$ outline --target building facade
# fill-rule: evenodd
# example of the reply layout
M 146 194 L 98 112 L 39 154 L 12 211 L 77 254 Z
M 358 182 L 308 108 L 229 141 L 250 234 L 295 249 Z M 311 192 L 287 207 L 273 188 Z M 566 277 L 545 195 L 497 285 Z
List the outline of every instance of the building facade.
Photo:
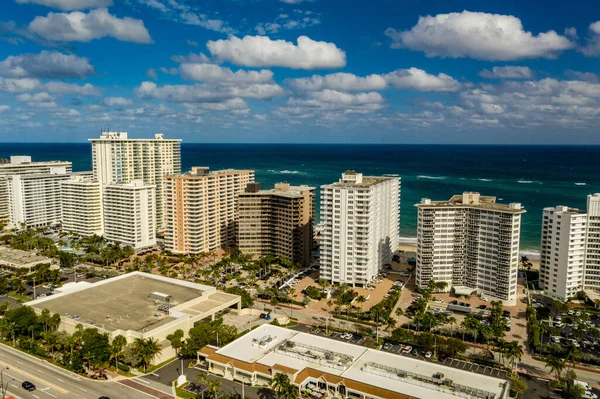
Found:
M 207 252 L 221 248 L 230 248 L 236 246 L 237 224 L 237 212 L 238 194 L 244 190 L 248 183 L 254 182 L 254 170 L 225 170 L 211 171 L 206 167 L 194 167 L 189 173 L 165 176 L 165 248 L 171 252 L 180 253 L 196 253 Z
M 392 255 L 399 243 L 400 189 L 400 178 L 391 176 L 372 177 L 351 171 L 346 171 L 338 182 L 321 187 L 321 229 L 320 252 L 320 277 L 335 283 L 343 283 L 365 285 L 375 277 L 384 265 L 391 264 Z
M 586 243 L 585 268 L 584 289 L 597 292 L 596 293 L 600 292 L 600 193 L 587 196 L 587 209 L 588 221 L 586 229 Z
M 545 208 L 543 212 L 543 218 L 541 242 L 539 286 L 547 295 L 559 300 L 564 301 L 573 296 L 579 291 L 583 289 L 585 262 L 587 216 L 586 212 L 578 209 L 561 206 L 553 208 Z
M 135 250 L 156 245 L 156 214 L 155 209 L 156 203 L 154 186 L 146 184 L 141 180 L 134 180 L 129 183 L 117 183 L 104 186 L 103 195 L 104 236 L 108 240 L 132 246 Z
M 239 211 L 238 246 L 242 253 L 261 256 L 269 254 L 285 256 L 294 263 L 307 267 L 311 265 L 312 260 L 314 208 L 315 188 L 306 186 L 291 186 L 286 183 L 280 183 L 270 190 L 260 190 L 260 183 L 249 183 L 244 192 L 240 193 L 238 207 Z
M 101 183 L 91 177 L 73 176 L 70 180 L 60 181 L 61 191 L 62 225 L 62 231 L 74 232 L 82 236 L 99 235 L 103 235 L 104 231 L 103 205 L 102 202 L 102 187 Z
M 103 132 L 98 139 L 88 139 L 92 144 L 92 157 L 94 178 L 103 184 L 109 184 L 123 182 L 127 183 L 136 180 L 142 180 L 145 184 L 154 185 L 156 189 L 155 201 L 157 229 L 161 229 L 163 224 L 164 176 L 181 173 L 181 156 L 180 149 L 181 139 L 165 139 L 163 134 L 156 134 L 154 139 L 129 139 L 127 132 Z
M 62 219 L 61 196 L 61 182 L 70 179 L 73 175 L 90 176 L 89 172 L 85 173 L 74 174 L 67 172 L 67 167 L 54 168 L 51 173 L 41 174 L 13 175 L 8 177 L 9 211 L 9 228 L 17 228 L 24 226 L 32 228 L 43 227 L 56 224 L 60 224 Z
M 518 270 L 521 215 L 525 212 L 519 203 L 498 204 L 495 197 L 481 196 L 477 193 L 466 192 L 461 195 L 456 195 L 447 201 L 433 201 L 426 198 L 416 205 L 418 209 L 416 276 L 416 282 L 419 287 L 425 287 L 430 280 L 448 282 L 448 288 L 453 288 L 456 292 L 467 293 L 477 292 L 502 301 L 508 305 L 516 303 L 517 295 L 517 274 Z
M 32 162 L 31 156 L 10 156 L 10 162 L 0 164 L 0 223 L 4 223 L 9 221 L 10 213 L 9 209 L 10 205 L 9 189 L 8 184 L 10 176 L 18 175 L 22 175 L 58 173 L 62 173 L 63 169 L 67 173 L 72 172 L 72 166 L 71 162 L 57 161 Z

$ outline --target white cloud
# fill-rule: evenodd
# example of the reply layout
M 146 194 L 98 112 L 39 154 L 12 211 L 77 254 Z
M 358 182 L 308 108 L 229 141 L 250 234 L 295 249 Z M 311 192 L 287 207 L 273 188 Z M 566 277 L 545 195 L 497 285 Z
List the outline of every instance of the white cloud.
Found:
M 413 67 L 408 69 L 400 69 L 385 75 L 385 79 L 397 89 L 404 89 L 431 92 L 439 92 L 458 91 L 460 88 L 460 84 L 453 78 L 443 73 L 437 75 L 428 74 L 426 71 Z
M 143 82 L 135 91 L 136 95 L 142 98 L 153 98 L 170 101 L 179 102 L 216 102 L 238 97 L 240 98 L 269 99 L 284 94 L 283 90 L 278 84 L 251 84 L 235 86 L 229 85 L 224 86 L 207 84 L 181 85 L 172 85 L 158 86 L 152 82 Z
M 42 87 L 50 92 L 64 94 L 78 94 L 88 96 L 99 96 L 100 94 L 99 90 L 91 84 L 87 83 L 83 85 L 74 84 L 62 82 L 54 81 L 42 85 Z
M 16 0 L 17 3 L 24 4 L 36 4 L 60 9 L 69 11 L 86 9 L 93 8 L 99 8 L 111 6 L 113 4 L 112 0 Z
M 255 26 L 255 29 L 259 35 L 264 35 L 268 33 L 276 33 L 282 30 L 295 30 L 302 29 L 317 25 L 321 23 L 321 15 L 313 13 L 312 11 L 308 11 L 296 9 L 290 14 L 279 14 L 273 22 L 264 23 L 260 23 Z
M 172 75 L 177 75 L 178 73 L 178 69 L 176 68 L 169 68 L 161 67 L 160 66 L 159 71 L 165 74 Z
M 234 72 L 229 68 L 223 67 L 213 64 L 194 64 L 186 63 L 180 65 L 179 69 L 183 78 L 191 80 L 210 82 L 233 83 L 267 83 L 272 81 L 273 76 L 273 72 L 265 69 L 258 71 L 249 71 L 239 70 Z
M 51 81 L 43 84 L 39 79 L 23 78 L 19 79 L 5 78 L 0 77 L 0 91 L 11 93 L 19 93 L 39 91 L 45 91 L 58 94 L 78 94 L 88 96 L 97 96 L 101 94 L 98 89 L 89 83 L 82 85 L 75 84 L 58 81 Z
M 567 38 L 559 35 L 554 31 L 540 33 L 536 36 L 529 32 L 525 31 L 519 18 L 514 16 L 464 11 L 460 13 L 441 14 L 434 16 L 420 17 L 417 25 L 407 31 L 397 31 L 391 28 L 386 29 L 385 34 L 392 39 L 392 48 L 406 48 L 418 51 L 423 51 L 429 57 L 444 57 L 457 58 L 468 57 L 487 60 L 512 60 L 528 58 L 553 58 L 563 51 L 571 48 L 575 45 Z
M 600 21 L 592 23 L 589 27 L 589 37 L 588 35 L 586 46 L 580 50 L 587 56 L 600 56 Z
M 40 93 L 31 94 L 27 93 L 16 96 L 19 101 L 28 102 L 49 102 L 55 100 L 55 97 L 46 92 L 38 92 Z
M 102 100 L 102 104 L 112 107 L 117 106 L 122 106 L 131 105 L 132 101 L 129 99 L 121 97 L 108 97 Z
M 243 99 L 239 98 L 233 98 L 223 102 L 217 103 L 204 103 L 200 104 L 201 108 L 206 110 L 217 111 L 240 110 L 247 109 L 248 107 L 246 103 Z
M 187 56 L 177 55 L 171 56 L 171 60 L 178 63 L 210 63 L 210 60 L 211 61 L 209 57 L 202 53 L 195 54 L 190 52 Z
M 152 42 L 150 35 L 144 25 L 143 21 L 127 17 L 121 19 L 110 14 L 106 8 L 89 11 L 87 14 L 82 12 L 76 11 L 69 13 L 49 13 L 47 17 L 37 16 L 29 25 L 29 30 L 48 40 L 88 42 L 95 39 L 99 39 L 105 37 L 113 37 L 119 40 L 124 41 L 146 44 Z
M 12 107 L 5 105 L 0 105 L 0 112 L 2 112 L 6 111 Z
M 600 75 L 595 73 L 589 72 L 583 72 L 571 70 L 566 70 L 565 75 L 570 78 L 572 78 L 576 80 L 580 80 L 588 82 L 596 83 L 600 83 Z
M 365 77 L 361 77 L 348 73 L 336 73 L 323 76 L 317 75 L 306 78 L 289 79 L 289 84 L 297 90 L 309 91 L 327 89 L 346 91 L 382 90 L 386 88 L 388 83 L 383 76 L 375 74 L 369 75 Z
M 491 71 L 484 69 L 478 74 L 482 77 L 490 79 L 529 79 L 533 77 L 533 71 L 529 67 L 521 66 L 505 66 L 501 67 L 493 67 Z
M 194 41 L 188 39 L 187 42 L 187 44 L 194 47 L 198 47 L 198 43 Z
M 206 15 L 202 14 L 198 14 L 193 12 L 186 12 L 180 14 L 181 21 L 186 24 L 199 26 L 209 30 L 211 30 L 223 33 L 234 33 L 235 31 L 229 27 L 227 25 L 225 21 L 218 19 L 209 19 Z
M 226 40 L 208 41 L 207 46 L 212 55 L 223 61 L 227 61 L 239 65 L 254 67 L 265 67 L 276 66 L 297 69 L 323 69 L 344 67 L 346 63 L 346 57 L 345 52 L 341 50 L 333 43 L 315 41 L 305 36 L 300 36 L 297 40 L 298 45 L 282 40 L 272 40 L 268 37 L 262 36 L 246 36 L 242 39 L 233 36 Z
M 16 56 L 9 56 L 5 60 L 0 62 L 0 76 L 16 78 L 50 78 L 54 79 L 77 78 L 82 78 L 95 73 L 94 67 L 89 63 L 89 59 L 72 55 L 68 55 L 55 51 L 50 51 L 44 50 L 39 54 L 24 54 Z
M 0 77 L 0 91 L 11 93 L 17 93 L 33 91 L 37 90 L 41 86 L 41 82 L 37 79 L 24 78 L 22 79 L 6 79 Z
M 351 94 L 327 89 L 322 91 L 314 92 L 309 93 L 309 97 L 315 100 L 325 103 L 334 103 L 348 105 L 359 105 L 381 103 L 384 101 L 382 96 L 378 93 L 374 92 Z

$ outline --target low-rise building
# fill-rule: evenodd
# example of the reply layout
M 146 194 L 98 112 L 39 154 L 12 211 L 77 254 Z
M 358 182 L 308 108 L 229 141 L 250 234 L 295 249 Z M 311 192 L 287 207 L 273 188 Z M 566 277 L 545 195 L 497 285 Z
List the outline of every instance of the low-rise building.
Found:
M 503 399 L 508 397 L 510 385 L 506 380 L 416 359 L 376 350 L 315 335 L 303 333 L 271 325 L 262 325 L 222 348 L 207 346 L 201 350 L 200 355 L 208 364 L 208 371 L 213 374 L 252 385 L 271 385 L 276 374 L 285 374 L 300 392 L 315 392 L 323 396 L 332 395 L 343 398 L 382 399 L 411 399 L 416 398 L 454 399 L 458 397 L 469 399 Z
M 286 183 L 277 183 L 273 189 L 267 190 L 260 190 L 260 183 L 249 183 L 244 192 L 239 194 L 238 207 L 239 212 L 238 247 L 242 253 L 261 256 L 269 254 L 277 256 L 281 255 L 295 263 L 306 267 L 311 264 L 312 258 L 313 229 L 315 188 L 306 186 L 291 186 Z
M 31 252 L 17 249 L 0 246 L 0 268 L 14 272 L 21 270 L 26 270 L 27 274 L 33 272 L 36 266 L 43 265 L 48 265 L 52 268 L 58 268 L 56 261 L 54 259 L 41 256 Z
M 154 186 L 145 184 L 142 180 L 135 180 L 129 183 L 117 183 L 104 186 L 103 199 L 104 235 L 107 240 L 113 241 L 132 246 L 135 250 L 156 245 L 156 228 L 155 195 Z

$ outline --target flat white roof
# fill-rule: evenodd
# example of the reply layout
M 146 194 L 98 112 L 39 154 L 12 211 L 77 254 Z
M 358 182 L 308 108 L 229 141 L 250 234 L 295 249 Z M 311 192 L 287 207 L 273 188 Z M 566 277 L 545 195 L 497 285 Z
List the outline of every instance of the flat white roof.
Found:
M 431 378 L 438 373 L 444 374 L 442 380 L 450 379 L 454 383 L 471 389 L 484 391 L 495 394 L 497 398 L 503 398 L 506 393 L 505 380 L 445 366 L 437 363 L 424 361 L 376 350 L 323 337 L 294 331 L 271 325 L 263 325 L 218 350 L 218 354 L 249 363 L 258 363 L 269 367 L 278 364 L 301 371 L 306 368 L 310 368 L 341 377 L 415 397 L 433 397 L 441 399 L 456 399 L 456 395 L 442 389 L 436 384 L 407 379 L 398 378 L 398 374 L 403 372 L 415 374 L 427 378 Z

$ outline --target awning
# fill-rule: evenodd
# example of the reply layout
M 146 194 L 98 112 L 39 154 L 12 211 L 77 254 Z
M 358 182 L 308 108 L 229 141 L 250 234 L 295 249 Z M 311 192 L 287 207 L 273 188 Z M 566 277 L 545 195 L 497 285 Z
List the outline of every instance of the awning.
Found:
M 458 295 L 462 295 L 466 296 L 474 294 L 477 291 L 474 288 L 465 286 L 453 286 L 452 288 L 455 294 Z

